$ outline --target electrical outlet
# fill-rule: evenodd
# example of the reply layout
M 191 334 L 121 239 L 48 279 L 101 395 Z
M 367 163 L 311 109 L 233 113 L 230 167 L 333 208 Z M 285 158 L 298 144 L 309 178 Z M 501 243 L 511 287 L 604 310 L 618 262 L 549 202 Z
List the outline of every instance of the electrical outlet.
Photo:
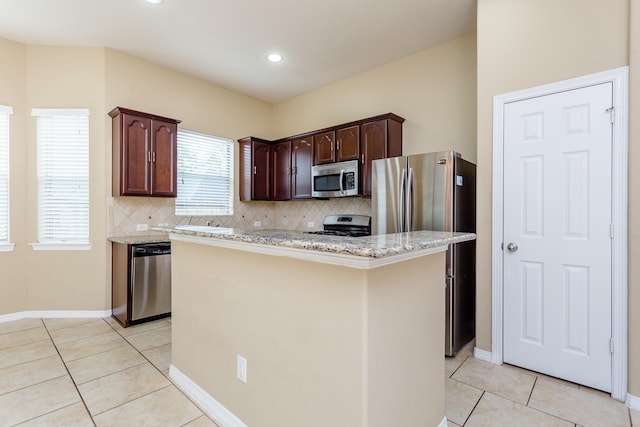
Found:
M 243 357 L 241 355 L 237 355 L 237 378 L 244 383 L 247 383 L 247 360 Z
M 137 224 L 136 230 L 139 231 L 147 231 L 149 228 L 148 224 Z
M 167 227 L 170 225 L 167 223 L 159 223 L 158 226 L 161 227 Z
M 261 221 L 255 221 L 254 224 L 255 227 L 261 227 Z
M 310 228 L 314 228 L 315 225 L 313 221 L 312 223 L 311 221 L 307 223 L 309 229 Z

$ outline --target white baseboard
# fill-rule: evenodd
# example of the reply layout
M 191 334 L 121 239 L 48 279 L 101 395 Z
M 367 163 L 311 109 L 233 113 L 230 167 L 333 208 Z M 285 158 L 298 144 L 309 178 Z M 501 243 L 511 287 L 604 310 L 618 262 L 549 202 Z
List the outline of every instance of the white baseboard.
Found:
M 176 385 L 192 399 L 221 427 L 247 427 L 242 421 L 188 377 L 178 370 L 174 365 L 170 365 L 169 375 Z
M 446 427 L 448 426 L 448 422 L 446 416 L 445 416 L 438 426 L 439 427 Z
M 109 310 L 97 310 L 93 311 L 83 310 L 71 310 L 67 311 L 26 311 L 1 315 L 0 316 L 0 323 L 1 323 L 29 318 L 99 318 L 110 317 L 113 311 Z
M 474 358 L 492 363 L 493 363 L 492 358 L 492 353 L 489 351 L 483 350 L 476 347 L 474 347 Z
M 640 397 L 637 397 L 630 394 L 627 394 L 626 400 L 625 402 L 626 406 L 633 410 L 640 411 Z

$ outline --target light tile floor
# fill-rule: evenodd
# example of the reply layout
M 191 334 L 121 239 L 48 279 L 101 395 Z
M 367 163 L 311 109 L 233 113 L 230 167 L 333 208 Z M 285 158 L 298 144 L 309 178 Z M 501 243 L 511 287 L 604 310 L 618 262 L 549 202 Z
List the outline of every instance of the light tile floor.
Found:
M 161 426 L 216 427 L 215 423 L 211 420 L 172 383 L 168 377 L 171 353 L 171 319 L 164 319 L 124 329 L 112 318 L 99 319 L 26 319 L 0 324 L 0 426 Z
M 164 319 L 124 329 L 112 318 L 101 319 L 26 319 L 0 324 L 0 426 L 161 426 L 216 427 L 214 423 L 169 380 L 168 375 L 171 351 L 171 319 Z M 445 366 L 446 388 L 446 414 L 450 426 L 487 427 L 513 426 L 640 427 L 640 412 L 630 410 L 604 393 L 507 365 L 498 366 L 473 358 L 471 342 L 453 358 L 446 358 Z
M 472 356 L 473 342 L 467 345 L 453 358 L 446 358 L 445 365 L 446 397 L 446 413 L 449 427 L 462 426 L 467 427 L 536 426 L 599 427 L 640 427 L 640 412 L 628 409 L 623 403 L 613 400 L 608 394 L 575 384 L 509 365 L 496 365 L 476 359 Z

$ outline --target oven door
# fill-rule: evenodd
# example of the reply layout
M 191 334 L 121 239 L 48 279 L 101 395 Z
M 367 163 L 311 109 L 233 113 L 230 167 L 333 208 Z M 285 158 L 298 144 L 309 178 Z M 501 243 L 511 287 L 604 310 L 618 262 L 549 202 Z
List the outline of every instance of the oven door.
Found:
M 358 194 L 358 187 L 359 173 L 358 169 L 359 161 L 355 161 L 341 162 L 329 164 L 317 165 L 312 167 L 312 197 L 326 198 L 331 197 L 340 197 L 353 196 Z

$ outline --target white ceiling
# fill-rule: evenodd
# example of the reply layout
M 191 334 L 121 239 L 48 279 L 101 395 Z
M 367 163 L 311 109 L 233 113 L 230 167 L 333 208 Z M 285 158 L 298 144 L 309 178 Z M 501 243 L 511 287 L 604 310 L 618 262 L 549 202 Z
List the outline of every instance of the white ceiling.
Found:
M 476 0 L 166 0 L 158 7 L 141 0 L 0 0 L 0 37 L 29 44 L 109 47 L 217 84 L 271 103 L 278 102 L 474 31 L 476 20 Z M 274 50 L 285 56 L 281 64 L 269 64 L 264 57 Z

